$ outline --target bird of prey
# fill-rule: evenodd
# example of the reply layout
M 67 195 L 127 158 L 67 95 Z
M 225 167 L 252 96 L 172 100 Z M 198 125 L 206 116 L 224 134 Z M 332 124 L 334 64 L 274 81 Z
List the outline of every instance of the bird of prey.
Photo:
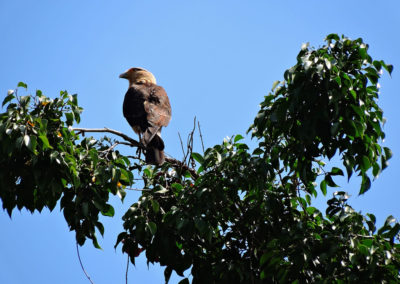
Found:
M 123 106 L 123 114 L 135 133 L 139 135 L 140 142 L 147 148 L 145 151 L 146 162 L 150 164 L 160 165 L 165 162 L 164 149 L 164 142 L 161 137 L 161 128 L 167 126 L 171 118 L 171 108 L 169 99 L 163 87 L 157 85 L 154 75 L 150 72 L 142 68 L 133 67 L 121 74 L 119 77 L 129 80 L 129 87 L 125 95 Z

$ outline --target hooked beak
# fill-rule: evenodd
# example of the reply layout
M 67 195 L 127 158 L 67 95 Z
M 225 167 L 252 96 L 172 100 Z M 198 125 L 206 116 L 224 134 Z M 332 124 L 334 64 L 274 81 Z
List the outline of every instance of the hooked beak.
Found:
M 128 77 L 128 76 L 127 72 L 121 74 L 120 73 L 119 78 L 123 78 L 127 79 Z

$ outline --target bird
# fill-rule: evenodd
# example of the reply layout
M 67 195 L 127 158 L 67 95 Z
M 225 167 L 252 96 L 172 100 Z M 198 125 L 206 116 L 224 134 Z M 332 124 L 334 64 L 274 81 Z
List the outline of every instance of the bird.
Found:
M 140 142 L 146 147 L 145 153 L 145 160 L 147 164 L 160 165 L 164 163 L 165 159 L 164 149 L 165 145 L 161 135 L 162 127 L 166 127 L 169 123 L 171 119 L 171 108 L 169 99 L 167 94 L 163 87 L 157 85 L 156 79 L 154 75 L 146 69 L 138 67 L 134 67 L 129 69 L 118 77 L 129 80 L 129 86 L 124 98 L 123 105 L 123 115 L 136 134 L 138 134 Z

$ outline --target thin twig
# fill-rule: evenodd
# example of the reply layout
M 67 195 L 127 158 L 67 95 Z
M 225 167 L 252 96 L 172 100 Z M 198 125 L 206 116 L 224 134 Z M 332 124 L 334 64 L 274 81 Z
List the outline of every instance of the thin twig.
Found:
M 182 162 L 185 164 L 186 160 L 186 154 L 183 146 L 183 142 L 180 134 L 178 131 L 178 134 L 180 142 L 183 155 L 183 157 L 184 157 Z
M 145 149 L 145 147 L 139 142 L 133 139 L 127 135 L 123 133 L 112 129 L 106 128 L 72 128 L 72 130 L 78 132 L 78 133 L 93 132 L 104 132 L 111 133 L 118 136 L 122 137 L 125 140 L 129 142 L 131 143 L 129 144 L 125 144 L 133 147 L 137 147 Z
M 132 144 L 127 142 L 116 141 L 113 145 L 112 145 L 107 149 L 100 152 L 103 153 L 107 153 L 114 149 L 116 146 L 121 145 L 125 145 L 132 146 Z
M 151 189 L 145 189 L 131 188 L 125 188 L 125 190 L 141 191 L 151 191 Z
M 107 153 L 114 149 L 116 146 L 120 144 L 121 143 L 116 142 L 116 143 L 109 147 L 108 149 L 101 151 L 101 153 Z
M 130 258 L 128 253 L 127 263 L 126 270 L 126 272 L 125 276 L 126 284 L 128 284 L 128 272 L 129 264 L 129 260 Z
M 195 162 L 193 158 L 192 159 L 193 147 L 193 141 L 194 133 L 196 129 L 196 117 L 194 117 L 194 122 L 193 129 L 188 136 L 188 144 L 187 146 L 188 150 L 187 155 L 188 153 L 189 159 L 187 165 L 191 164 L 191 165 L 194 169 L 195 165 Z
M 76 243 L 76 248 L 79 261 L 82 269 L 87 278 L 90 282 L 90 283 L 94 284 L 94 283 L 91 279 L 90 277 L 85 270 L 81 260 L 79 250 L 78 243 Z
M 129 155 L 125 157 L 129 158 L 139 160 L 139 157 L 137 156 L 136 156 Z
M 198 120 L 198 125 L 200 138 L 203 152 L 204 155 L 205 150 L 203 140 L 203 138 L 200 125 L 199 121 Z

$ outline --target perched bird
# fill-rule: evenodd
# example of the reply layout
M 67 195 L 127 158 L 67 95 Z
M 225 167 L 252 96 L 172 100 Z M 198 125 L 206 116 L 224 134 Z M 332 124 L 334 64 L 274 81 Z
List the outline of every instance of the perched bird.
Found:
M 139 135 L 140 142 L 148 149 L 145 152 L 146 162 L 151 164 L 160 165 L 165 161 L 164 151 L 164 142 L 161 137 L 161 128 L 167 126 L 171 118 L 171 108 L 169 99 L 163 87 L 157 85 L 154 75 L 150 72 L 142 68 L 135 67 L 129 69 L 118 77 L 129 80 L 129 87 L 124 99 L 123 106 L 123 114 L 135 133 Z

